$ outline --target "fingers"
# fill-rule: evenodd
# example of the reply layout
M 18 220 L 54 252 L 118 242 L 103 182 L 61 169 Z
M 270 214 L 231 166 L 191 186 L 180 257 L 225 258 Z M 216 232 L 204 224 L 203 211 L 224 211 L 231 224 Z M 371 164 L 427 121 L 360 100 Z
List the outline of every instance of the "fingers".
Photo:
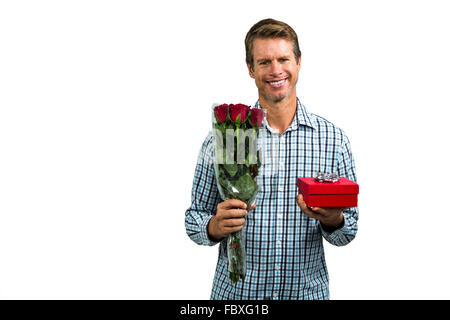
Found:
M 231 200 L 226 200 L 218 204 L 217 208 L 217 212 L 215 216 L 211 225 L 211 231 L 217 236 L 214 238 L 221 238 L 225 237 L 231 233 L 236 232 L 242 229 L 245 222 L 245 218 L 249 211 L 256 209 L 256 204 L 251 204 L 247 212 L 247 205 L 242 201 L 235 199 L 229 199 Z
M 242 201 L 235 199 L 228 199 L 230 200 L 226 200 L 220 203 L 219 203 L 218 207 L 221 209 L 225 209 L 225 210 L 234 208 L 238 208 L 247 209 L 247 205 Z
M 315 207 L 310 209 L 319 214 L 327 215 L 330 212 L 342 212 L 350 208 L 348 207 L 329 207 L 323 208 L 319 207 Z
M 308 207 L 306 203 L 303 199 L 302 193 L 301 195 L 300 193 L 297 197 L 297 202 L 300 207 L 303 210 L 301 211 L 307 212 L 305 211 L 311 212 L 311 208 Z
M 341 225 L 343 218 L 342 212 L 348 208 L 342 207 L 308 207 L 304 200 L 303 201 L 303 197 L 300 193 L 297 197 L 297 201 L 302 211 L 309 217 L 319 220 L 323 225 L 327 226 L 331 226 L 335 227 Z
M 240 218 L 238 219 L 225 219 L 223 222 L 223 226 L 226 227 L 237 227 L 242 226 L 245 222 L 245 218 Z
M 311 207 L 310 210 L 316 214 L 323 215 L 325 215 L 327 213 L 326 209 L 319 207 Z
M 321 216 L 322 211 L 317 209 L 323 209 L 321 208 L 316 207 L 312 208 L 308 207 L 306 203 L 303 199 L 302 193 L 297 196 L 297 202 L 303 212 L 308 216 L 315 219 L 319 219 Z
M 239 231 L 243 229 L 243 225 L 239 226 L 233 227 L 224 227 L 224 231 L 226 235 L 228 235 L 235 232 Z
M 247 214 L 248 213 L 247 210 L 239 209 L 230 209 L 228 210 L 223 210 L 220 212 L 220 216 L 224 219 L 228 219 L 245 217 Z
M 226 200 L 218 204 L 218 211 L 219 215 L 223 216 L 223 218 L 229 218 L 242 217 L 246 215 L 247 215 L 248 211 L 252 211 L 256 208 L 256 204 L 252 204 L 248 210 L 247 209 L 247 205 L 242 201 L 235 199 L 229 199 L 231 200 Z

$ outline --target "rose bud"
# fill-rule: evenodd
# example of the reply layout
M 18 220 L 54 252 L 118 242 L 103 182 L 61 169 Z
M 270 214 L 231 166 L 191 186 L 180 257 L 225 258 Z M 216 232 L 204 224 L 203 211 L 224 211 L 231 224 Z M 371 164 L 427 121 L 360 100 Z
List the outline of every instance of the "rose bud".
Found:
M 216 118 L 218 122 L 222 123 L 226 121 L 228 110 L 228 106 L 227 104 L 224 104 L 214 107 L 214 113 Z
M 248 111 L 250 110 L 250 107 L 246 105 L 240 104 L 231 104 L 230 107 L 230 116 L 231 120 L 237 124 L 243 123 L 246 119 Z
M 251 125 L 253 126 L 260 127 L 262 124 L 264 117 L 264 110 L 255 108 L 253 108 L 252 110 L 251 108 L 251 113 L 249 119 Z

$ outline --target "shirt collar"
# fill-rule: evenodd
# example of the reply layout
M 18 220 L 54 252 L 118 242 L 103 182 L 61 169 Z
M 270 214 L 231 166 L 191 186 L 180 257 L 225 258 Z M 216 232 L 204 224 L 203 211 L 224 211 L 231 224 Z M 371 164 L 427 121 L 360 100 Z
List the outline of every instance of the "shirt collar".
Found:
M 297 107 L 295 115 L 293 120 L 291 124 L 286 131 L 295 130 L 296 130 L 301 126 L 306 126 L 310 127 L 314 129 L 317 129 L 316 125 L 314 125 L 314 123 L 311 118 L 312 115 L 308 113 L 306 109 L 302 103 L 300 101 L 298 97 L 297 100 Z M 259 103 L 259 99 L 255 105 L 255 107 L 260 109 L 262 108 Z M 264 119 L 266 126 L 268 125 L 266 119 Z

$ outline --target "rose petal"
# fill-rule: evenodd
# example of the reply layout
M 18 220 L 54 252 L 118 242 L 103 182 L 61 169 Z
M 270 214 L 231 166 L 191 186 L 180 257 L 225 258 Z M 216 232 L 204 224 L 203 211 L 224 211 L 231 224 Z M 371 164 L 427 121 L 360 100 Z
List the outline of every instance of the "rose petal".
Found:
M 214 111 L 215 115 L 220 123 L 222 123 L 226 121 L 228 110 L 228 105 L 226 104 L 221 104 L 223 105 L 216 106 L 214 109 Z

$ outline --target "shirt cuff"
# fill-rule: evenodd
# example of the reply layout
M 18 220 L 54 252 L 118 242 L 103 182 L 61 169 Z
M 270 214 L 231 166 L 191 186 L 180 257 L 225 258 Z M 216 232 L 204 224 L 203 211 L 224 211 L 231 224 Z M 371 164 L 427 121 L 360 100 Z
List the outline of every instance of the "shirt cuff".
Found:
M 319 224 L 320 228 L 323 235 L 323 236 L 331 242 L 335 242 L 339 240 L 343 234 L 345 234 L 348 229 L 349 231 L 348 219 L 345 218 L 345 215 L 343 215 L 344 222 L 341 227 L 331 232 L 328 232 L 324 230 L 320 222 Z
M 203 220 L 201 227 L 201 233 L 200 231 L 202 241 L 204 245 L 213 246 L 219 243 L 210 239 L 208 235 L 208 225 L 210 221 L 213 216 L 210 216 Z

